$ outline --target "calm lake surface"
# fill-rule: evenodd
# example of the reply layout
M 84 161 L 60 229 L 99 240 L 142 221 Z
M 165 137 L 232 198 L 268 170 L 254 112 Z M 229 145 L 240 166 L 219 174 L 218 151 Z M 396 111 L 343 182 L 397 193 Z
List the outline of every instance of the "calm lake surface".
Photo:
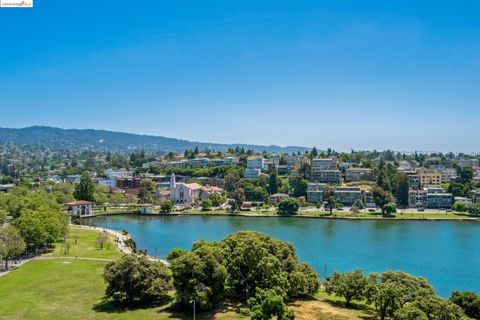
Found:
M 149 255 L 153 256 L 156 248 L 158 257 L 165 257 L 172 248 L 177 247 L 190 250 L 192 242 L 202 239 L 210 241 L 221 240 L 229 234 L 239 230 L 255 230 L 295 244 L 300 260 L 311 263 L 323 279 L 326 264 L 327 276 L 335 270 L 344 272 L 360 268 L 367 272 L 381 272 L 388 269 L 404 271 L 428 279 L 436 289 L 438 294 L 447 298 L 453 290 L 468 290 L 480 293 L 480 222 L 444 221 L 375 221 L 284 218 L 187 216 L 153 217 L 122 215 L 86 219 L 85 224 L 121 230 L 127 230 L 135 240 L 139 249 L 147 249 Z

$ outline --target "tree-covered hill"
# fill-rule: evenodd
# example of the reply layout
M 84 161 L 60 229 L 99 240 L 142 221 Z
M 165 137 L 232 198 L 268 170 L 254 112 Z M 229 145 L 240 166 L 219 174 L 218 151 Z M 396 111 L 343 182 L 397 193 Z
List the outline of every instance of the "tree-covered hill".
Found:
M 309 148 L 292 146 L 284 147 L 272 145 L 268 146 L 241 144 L 227 144 L 195 142 L 173 138 L 159 136 L 143 135 L 102 130 L 84 129 L 65 129 L 43 126 L 34 126 L 30 127 L 17 129 L 9 128 L 0 128 L 0 144 L 11 143 L 17 145 L 30 145 L 47 148 L 56 149 L 73 149 L 106 150 L 122 152 L 130 152 L 137 149 L 142 149 L 153 152 L 162 151 L 166 151 L 183 152 L 186 148 L 193 149 L 196 147 L 203 149 L 207 148 L 218 151 L 224 151 L 231 147 L 241 147 L 259 152 L 265 151 L 273 153 L 295 152 L 299 151 L 303 153 Z

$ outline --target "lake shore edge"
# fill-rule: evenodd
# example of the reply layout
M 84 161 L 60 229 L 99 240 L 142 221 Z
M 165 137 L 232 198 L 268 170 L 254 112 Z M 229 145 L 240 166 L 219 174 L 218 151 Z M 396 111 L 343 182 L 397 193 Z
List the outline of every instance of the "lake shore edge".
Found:
M 249 213 L 212 213 L 212 211 L 200 212 L 181 212 L 159 213 L 139 214 L 125 211 L 127 212 L 104 213 L 96 214 L 84 218 L 92 218 L 105 216 L 126 215 L 153 216 L 165 217 L 172 216 L 202 216 L 235 217 L 258 218 L 266 217 L 267 218 L 293 218 L 316 219 L 347 220 L 369 220 L 392 221 L 467 221 L 480 222 L 480 217 L 442 217 L 438 214 L 440 217 L 396 217 L 380 216 L 364 217 L 329 215 L 309 215 L 305 214 L 295 215 L 282 215 L 258 213 L 253 214 Z

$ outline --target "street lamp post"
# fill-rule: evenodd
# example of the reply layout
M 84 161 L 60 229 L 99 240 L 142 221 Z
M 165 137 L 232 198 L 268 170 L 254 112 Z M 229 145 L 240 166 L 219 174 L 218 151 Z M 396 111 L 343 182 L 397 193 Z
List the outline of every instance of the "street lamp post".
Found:
M 193 320 L 197 319 L 196 318 L 196 304 L 195 300 L 191 300 L 190 303 L 193 303 Z

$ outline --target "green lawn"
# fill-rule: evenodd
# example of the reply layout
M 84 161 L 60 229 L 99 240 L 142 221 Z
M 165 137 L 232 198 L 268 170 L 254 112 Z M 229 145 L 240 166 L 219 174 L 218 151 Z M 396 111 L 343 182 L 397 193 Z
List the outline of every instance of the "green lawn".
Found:
M 113 237 L 109 235 L 109 243 L 103 245 L 103 249 L 101 249 L 99 245 L 96 244 L 96 240 L 101 232 L 75 228 L 76 227 L 71 227 L 68 235 L 67 242 L 71 244 L 67 254 L 65 251 L 64 241 L 60 240 L 56 243 L 53 251 L 45 255 L 46 256 L 64 257 L 67 256 L 71 257 L 98 258 L 115 259 L 121 257 L 122 254 L 117 250 Z
M 160 319 L 192 319 L 192 313 L 176 314 L 169 310 L 169 305 L 127 309 L 115 307 L 112 303 L 103 301 L 104 292 L 106 287 L 102 275 L 106 261 L 67 259 L 63 253 L 63 241 L 59 241 L 53 251 L 44 255 L 42 260 L 36 260 L 29 262 L 6 275 L 0 278 L 0 319 L 11 320 L 34 319 L 78 319 L 82 320 L 95 319 Z M 318 319 L 353 320 L 360 319 L 366 313 L 362 310 L 344 309 L 341 303 L 341 299 L 332 298 L 324 293 L 319 293 L 318 299 L 293 301 L 290 306 L 295 310 L 297 320 Z M 72 244 L 68 256 L 77 256 L 81 258 L 96 258 L 115 259 L 121 256 L 112 244 L 109 248 L 99 249 L 95 242 L 98 235 L 96 231 L 71 228 L 68 239 Z M 225 304 L 210 312 L 197 315 L 198 320 L 214 319 L 221 320 L 232 319 L 245 320 L 249 318 L 236 312 L 239 307 Z M 74 244 L 76 236 L 78 242 Z

